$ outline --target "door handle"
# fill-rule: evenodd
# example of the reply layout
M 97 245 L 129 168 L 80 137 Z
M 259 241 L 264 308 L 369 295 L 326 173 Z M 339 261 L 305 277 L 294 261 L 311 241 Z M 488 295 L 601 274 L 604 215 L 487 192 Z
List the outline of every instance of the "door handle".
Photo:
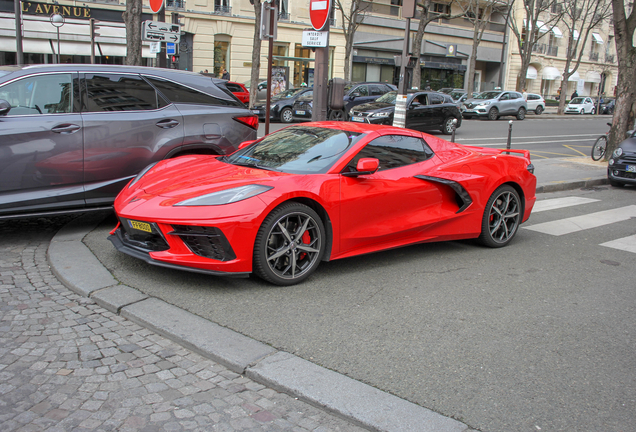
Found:
M 166 120 L 162 120 L 156 123 L 156 126 L 166 129 L 173 128 L 179 125 L 179 122 L 173 119 L 168 119 Z
M 53 132 L 63 134 L 71 134 L 81 129 L 81 127 L 77 125 L 71 124 L 63 124 L 55 127 L 50 130 Z

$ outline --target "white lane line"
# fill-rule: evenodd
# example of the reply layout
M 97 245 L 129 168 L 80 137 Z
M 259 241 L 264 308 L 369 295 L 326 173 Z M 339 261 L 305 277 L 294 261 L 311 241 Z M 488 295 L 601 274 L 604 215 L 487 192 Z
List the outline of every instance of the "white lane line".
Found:
M 558 236 L 606 225 L 627 220 L 636 216 L 636 205 L 633 205 L 625 207 L 593 213 L 585 215 L 548 222 L 525 227 L 527 229 L 552 235 Z
M 586 137 L 593 138 L 597 138 L 601 135 L 597 134 L 569 134 L 567 135 L 561 135 L 541 136 L 537 136 L 529 137 L 527 138 L 539 139 L 546 138 L 544 139 L 563 138 Z M 490 140 L 501 139 L 501 137 L 491 137 L 489 138 L 463 138 L 462 141 L 469 141 Z
M 532 213 L 540 212 L 573 206 L 595 202 L 600 200 L 590 198 L 576 197 L 572 196 L 572 197 L 559 198 L 542 200 L 536 202 L 533 208 Z
M 513 140 L 511 144 L 515 146 L 529 144 L 544 144 L 561 143 L 568 142 L 587 143 L 591 143 L 592 139 L 587 140 L 577 139 L 573 139 L 571 140 L 565 140 L 543 141 L 528 141 L 522 142 Z M 507 146 L 507 142 L 489 143 L 467 143 L 456 140 L 460 144 L 470 145 L 482 147 L 496 146 L 503 147 Z
M 620 250 L 636 253 L 636 235 L 634 235 L 600 244 L 604 246 Z

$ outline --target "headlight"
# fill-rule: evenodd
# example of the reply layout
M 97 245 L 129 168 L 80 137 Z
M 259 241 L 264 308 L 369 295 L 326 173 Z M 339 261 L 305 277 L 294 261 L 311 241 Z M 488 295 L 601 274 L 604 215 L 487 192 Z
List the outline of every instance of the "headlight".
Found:
M 615 149 L 613 153 L 613 157 L 617 158 L 621 156 L 623 153 L 623 151 L 621 147 L 619 147 Z
M 250 198 L 272 189 L 270 186 L 258 185 L 246 185 L 248 186 L 243 186 L 216 192 L 194 198 L 188 199 L 178 203 L 174 206 L 205 206 L 222 205 L 236 202 Z
M 274 110 L 276 106 L 277 105 L 274 104 L 270 105 L 270 110 Z
M 370 116 L 372 117 L 387 117 L 391 114 L 388 112 L 378 112 L 380 113 L 375 113 Z
M 140 172 L 128 186 L 129 189 L 131 187 L 139 180 L 159 162 L 156 162 L 149 165 Z
M 482 102 L 477 105 L 478 106 L 486 106 L 491 104 L 491 102 L 489 101 L 484 101 L 486 102 Z
M 610 166 L 614 165 L 615 162 L 613 158 L 611 158 L 608 162 L 608 163 Z

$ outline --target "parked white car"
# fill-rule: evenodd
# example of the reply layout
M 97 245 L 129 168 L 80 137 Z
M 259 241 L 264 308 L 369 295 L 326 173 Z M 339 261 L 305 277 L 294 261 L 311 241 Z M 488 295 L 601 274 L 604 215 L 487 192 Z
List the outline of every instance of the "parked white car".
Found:
M 535 114 L 540 115 L 545 109 L 545 100 L 541 95 L 537 94 L 527 93 L 527 108 L 528 112 L 535 112 Z
M 566 114 L 584 114 L 588 113 L 591 114 L 595 114 L 596 109 L 593 100 L 589 97 L 576 97 L 569 102 L 565 111 Z

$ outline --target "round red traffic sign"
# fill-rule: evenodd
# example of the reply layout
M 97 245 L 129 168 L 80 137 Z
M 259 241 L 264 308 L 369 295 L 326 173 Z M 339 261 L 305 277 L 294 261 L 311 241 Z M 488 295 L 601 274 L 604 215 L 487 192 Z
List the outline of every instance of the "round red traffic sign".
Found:
M 332 0 L 310 0 L 310 5 L 309 10 L 311 23 L 313 27 L 316 31 L 322 30 L 325 26 L 330 15 L 331 7 Z
M 164 0 L 149 0 L 149 4 L 152 12 L 155 13 L 156 13 L 160 12 L 164 5 Z

